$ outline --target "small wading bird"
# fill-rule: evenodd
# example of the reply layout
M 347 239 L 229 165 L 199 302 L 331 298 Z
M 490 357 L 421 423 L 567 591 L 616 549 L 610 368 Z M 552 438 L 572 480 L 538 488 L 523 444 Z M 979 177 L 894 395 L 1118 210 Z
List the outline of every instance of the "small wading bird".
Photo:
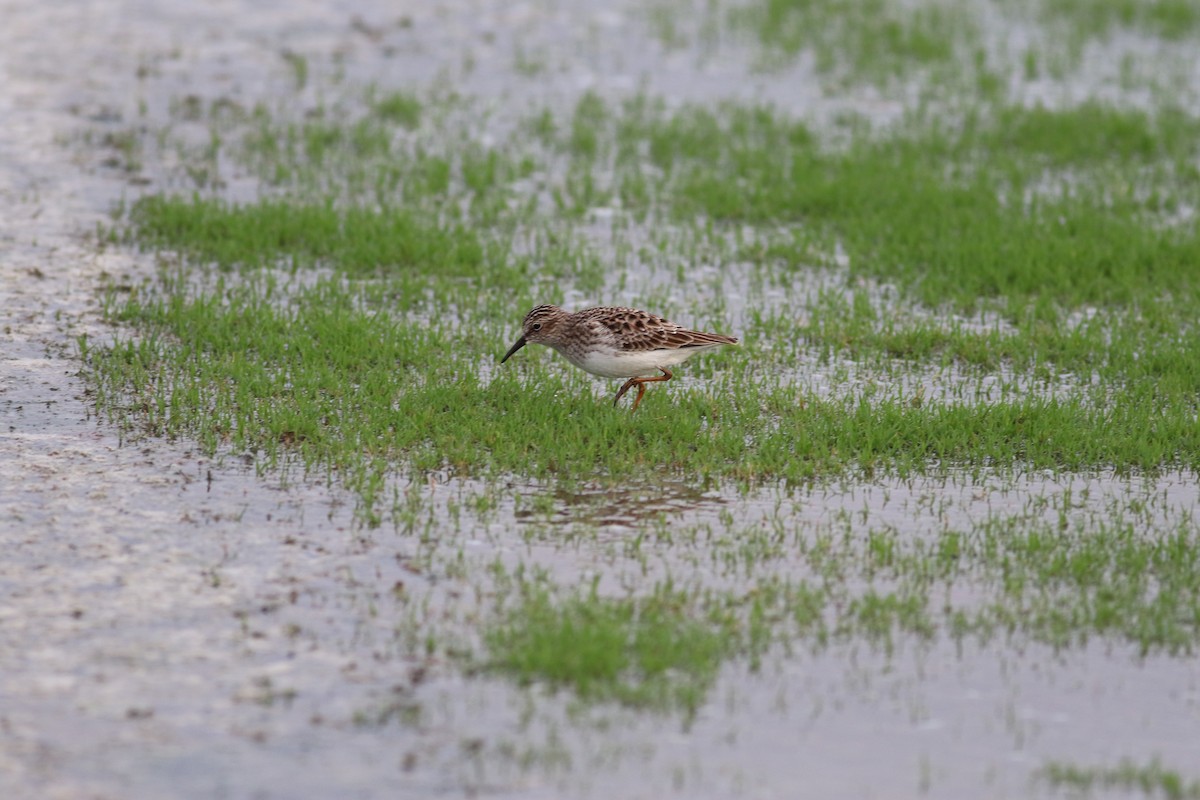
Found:
M 673 376 L 668 367 L 682 363 L 693 355 L 727 345 L 737 345 L 738 339 L 724 335 L 689 330 L 648 312 L 625 307 L 595 307 L 571 313 L 553 305 L 539 305 L 528 313 L 523 322 L 523 333 L 501 360 L 501 364 L 528 343 L 544 344 L 559 352 L 577 367 L 598 376 L 610 378 L 629 378 L 614 397 L 614 406 L 629 389 L 636 385 L 638 389 L 631 411 L 636 410 L 646 390 L 645 383 L 671 380 Z

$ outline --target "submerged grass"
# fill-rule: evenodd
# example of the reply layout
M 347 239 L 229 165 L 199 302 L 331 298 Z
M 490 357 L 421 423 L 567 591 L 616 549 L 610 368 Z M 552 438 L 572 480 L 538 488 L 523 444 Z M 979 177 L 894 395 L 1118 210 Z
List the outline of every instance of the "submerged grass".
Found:
M 1076 34 L 1097 38 L 1111 36 L 1115 31 L 1132 29 L 1168 40 L 1182 40 L 1200 35 L 1200 8 L 1187 0 L 1043 0 L 1039 5 L 1043 16 L 1052 20 L 1069 24 Z
M 1133 644 L 1143 656 L 1151 652 L 1192 653 L 1200 636 L 1200 593 L 1196 588 L 1199 547 L 1190 519 L 1154 538 L 1144 536 L 1128 521 L 1098 521 L 1085 525 L 1034 524 L 1016 519 L 995 519 L 964 535 L 955 535 L 953 545 L 958 564 L 952 570 L 975 569 L 997 592 L 994 600 L 973 609 L 958 609 L 950 620 L 950 629 L 1016 633 L 1059 647 L 1080 646 L 1094 637 L 1118 639 Z M 918 565 L 929 558 L 924 554 L 912 565 L 910 575 L 920 574 Z
M 1117 767 L 1083 767 L 1057 762 L 1048 763 L 1038 774 L 1039 779 L 1053 788 L 1064 789 L 1078 795 L 1087 796 L 1099 791 L 1107 792 L 1122 791 L 1127 793 L 1138 792 L 1147 797 L 1162 797 L 1171 800 L 1185 800 L 1200 798 L 1200 780 L 1190 780 L 1181 772 L 1167 768 L 1156 759 L 1143 766 L 1130 759 L 1123 759 Z
M 1051 64 L 1060 78 L 1081 66 L 1086 45 L 1108 43 L 1116 34 L 1132 32 L 1167 43 L 1186 42 L 1200 34 L 1200 9 L 1188 0 L 1001 0 L 968 4 L 934 0 L 903 2 L 896 0 L 749 0 L 724 5 L 708 4 L 708 17 L 727 17 L 730 27 L 749 33 L 759 43 L 769 66 L 806 56 L 811 58 L 828 92 L 856 84 L 868 84 L 888 90 L 910 90 L 915 79 L 926 95 L 953 96 L 966 92 L 997 98 L 1007 85 L 1006 75 L 1023 67 L 1004 46 L 989 46 L 987 28 L 1002 19 L 1027 29 L 1022 37 L 1042 40 L 1025 51 L 1022 60 L 1026 72 L 1037 72 L 1037 63 Z M 668 46 L 678 38 L 677 26 L 665 21 L 666 10 L 659 8 L 654 23 Z
M 637 152 L 637 139 L 647 141 L 650 159 L 618 162 L 618 182 L 643 183 L 650 169 L 666 175 L 664 199 L 675 217 L 683 221 L 699 214 L 714 220 L 789 230 L 789 236 L 775 236 L 766 254 L 781 266 L 848 261 L 851 274 L 897 281 L 934 309 L 948 303 L 968 308 L 988 298 L 999 298 L 1015 309 L 1040 300 L 1072 307 L 1088 304 L 1120 305 L 1182 295 L 1192 304 L 1197 303 L 1200 238 L 1190 221 L 1195 200 L 1197 120 L 1173 110 L 1155 117 L 1090 105 L 1058 112 L 1009 108 L 993 114 L 968 116 L 957 131 L 919 117 L 887 136 L 852 131 L 850 143 L 841 149 L 822 143 L 802 122 L 790 120 L 769 109 L 730 108 L 723 113 L 696 108 L 668 114 L 647 104 L 632 104 L 612 124 L 614 137 L 633 138 L 620 152 Z
M 250 454 L 262 471 L 297 466 L 331 475 L 358 495 L 365 522 L 416 517 L 393 477 L 434 473 L 600 486 L 680 480 L 743 487 L 932 472 L 1020 473 L 1027 470 L 1200 471 L 1200 382 L 1197 118 L 1184 110 L 1130 111 L 1093 103 L 1054 109 L 1007 106 L 990 93 L 964 112 L 920 107 L 887 131 L 855 118 L 826 131 L 767 107 L 738 104 L 675 106 L 639 95 L 621 104 L 587 93 L 570 113 L 538 113 L 474 139 L 475 114 L 464 100 L 369 91 L 355 113 L 325 105 L 292 122 L 260 107 L 242 114 L 210 109 L 213 134 L 189 173 L 203 195 L 150 195 L 132 204 L 114 239 L 173 254 L 158 283 L 106 296 L 106 318 L 126 326 L 104 347 L 79 340 L 100 408 L 129 432 L 195 439 L 207 453 Z M 732 562 L 748 592 L 667 587 L 616 598 L 530 585 L 498 598 L 504 607 L 484 631 L 488 666 L 524 682 L 567 688 L 584 698 L 696 712 L 726 659 L 758 659 L 769 645 L 863 640 L 889 649 L 896 639 L 1016 637 L 1068 648 L 1101 636 L 1143 653 L 1193 651 L 1200 636 L 1199 552 L 1191 520 L 1146 534 L 1120 518 L 1076 524 L 1065 514 L 1056 520 L 1016 516 L 909 538 L 889 529 L 809 536 L 803 526 L 765 532 L 739 522 L 710 557 Z M 630 302 L 625 283 L 664 263 L 645 299 L 675 304 L 702 291 L 712 296 L 704 317 L 723 330 L 726 313 L 742 315 L 744 347 L 689 364 L 669 387 L 654 387 L 636 416 L 610 405 L 611 392 L 532 348 L 498 366 L 526 308 L 538 302 Z M 819 68 L 837 71 L 842 55 L 877 76 L 979 64 L 977 25 L 956 6 L 922 2 L 911 16 L 892 3 L 769 3 L 745 12 L 773 48 L 817 48 Z M 1053 385 L 1055 391 L 1010 391 L 998 401 L 968 402 L 850 385 L 848 363 L 882 386 L 906 368 L 953 367 L 972 381 L 1002 369 Z M 219 195 L 223 179 L 253 178 L 261 196 L 238 203 Z M 802 387 L 806 369 L 827 366 L 835 384 L 825 395 Z M 836 289 L 808 297 L 799 286 L 815 274 L 836 275 Z M 831 18 L 844 55 L 812 37 Z M 713 267 L 713 283 L 698 289 L 692 266 Z M 787 571 L 770 573 L 763 552 L 787 561 Z
M 859 526 L 847 516 L 810 528 L 797 528 L 789 518 L 752 524 L 730 520 L 721 535 L 710 529 L 673 531 L 683 550 L 696 547 L 698 577 L 693 584 L 661 583 L 648 593 L 611 597 L 598 594 L 595 582 L 586 590 L 556 589 L 544 580 L 512 580 L 502 567 L 495 568 L 500 610 L 488 617 L 483 638 L 487 653 L 481 663 L 524 682 L 569 689 L 584 701 L 615 701 L 635 706 L 694 713 L 712 687 L 720 662 L 739 658 L 756 670 L 768 653 L 789 652 L 803 645 L 815 650 L 863 642 L 887 653 L 906 642 L 1040 643 L 1055 650 L 1076 648 L 1098 640 L 1140 656 L 1193 654 L 1200 643 L 1200 541 L 1190 512 L 1174 513 L 1153 536 L 1146 532 L 1158 510 L 1136 499 L 1102 510 L 1080 511 L 1080 496 L 1068 491 L 1033 502 L 1023 513 L 992 515 L 970 526 L 902 533 L 891 526 Z M 737 589 L 712 589 L 715 574 L 718 583 L 736 574 Z
M 777 616 L 795 616 L 804 623 L 794 634 L 820 643 L 861 636 L 890 644 L 897 635 L 948 636 L 958 639 L 1035 641 L 1057 648 L 1075 648 L 1097 638 L 1129 644 L 1142 656 L 1158 652 L 1189 655 L 1200 643 L 1200 593 L 1197 589 L 1200 548 L 1191 518 L 1186 516 L 1157 536 L 1145 536 L 1137 514 L 1118 513 L 1109 518 L 1072 518 L 1069 494 L 1060 507 L 1058 520 L 1031 515 L 996 516 L 971 527 L 913 536 L 882 527 L 856 536 L 849 530 L 824 533 L 800 546 L 812 577 L 759 580 L 759 589 Z
M 760 0 L 730 9 L 732 26 L 752 31 L 775 58 L 793 57 L 802 50 L 812 52 L 819 73 L 840 73 L 845 80 L 885 83 L 902 78 L 917 70 L 938 67 L 944 71 L 968 55 L 979 42 L 978 20 L 960 4 L 943 2 L 897 3 L 890 0 L 815 0 Z
M 524 683 L 542 681 L 552 688 L 570 688 L 582 701 L 613 700 L 629 705 L 663 710 L 676 709 L 695 714 L 724 659 L 745 648 L 733 619 L 700 615 L 690 599 L 666 589 L 644 598 L 617 599 L 600 597 L 595 592 L 556 600 L 544 588 L 527 588 L 516 606 L 483 633 L 490 657 L 486 667 L 503 672 Z

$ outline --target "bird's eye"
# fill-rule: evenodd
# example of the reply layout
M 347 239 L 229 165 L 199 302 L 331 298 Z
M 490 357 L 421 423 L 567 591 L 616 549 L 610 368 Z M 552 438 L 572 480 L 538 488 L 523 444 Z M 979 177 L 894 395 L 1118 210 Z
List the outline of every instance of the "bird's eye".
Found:
M 538 322 L 540 323 L 535 323 L 531 326 L 531 330 L 533 331 L 537 331 L 541 330 L 542 326 L 542 323 Z

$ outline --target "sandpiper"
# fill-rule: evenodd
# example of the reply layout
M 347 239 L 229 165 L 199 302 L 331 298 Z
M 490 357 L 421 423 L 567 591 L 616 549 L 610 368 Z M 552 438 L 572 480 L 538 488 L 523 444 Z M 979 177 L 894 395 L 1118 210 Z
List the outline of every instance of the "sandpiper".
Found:
M 738 339 L 724 335 L 689 330 L 646 311 L 622 307 L 594 307 L 571 313 L 553 305 L 538 305 L 527 314 L 523 322 L 523 334 L 501 359 L 501 364 L 528 343 L 544 344 L 559 352 L 577 367 L 598 376 L 612 378 L 628 378 L 614 397 L 614 405 L 634 385 L 639 389 L 631 410 L 636 410 L 645 392 L 645 383 L 671 380 L 673 376 L 668 368 L 683 362 L 695 354 L 727 345 L 737 345 Z

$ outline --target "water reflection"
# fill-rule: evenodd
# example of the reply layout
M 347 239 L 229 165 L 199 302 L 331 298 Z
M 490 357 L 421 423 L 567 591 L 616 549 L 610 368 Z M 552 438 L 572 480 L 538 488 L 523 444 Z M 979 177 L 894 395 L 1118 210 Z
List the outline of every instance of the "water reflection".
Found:
M 651 485 L 607 485 L 593 484 L 568 488 L 536 486 L 522 494 L 514 514 L 518 522 L 561 525 L 584 524 L 600 527 L 612 526 L 634 528 L 646 522 L 702 509 L 709 510 L 729 503 L 716 488 L 706 483 L 667 480 Z

